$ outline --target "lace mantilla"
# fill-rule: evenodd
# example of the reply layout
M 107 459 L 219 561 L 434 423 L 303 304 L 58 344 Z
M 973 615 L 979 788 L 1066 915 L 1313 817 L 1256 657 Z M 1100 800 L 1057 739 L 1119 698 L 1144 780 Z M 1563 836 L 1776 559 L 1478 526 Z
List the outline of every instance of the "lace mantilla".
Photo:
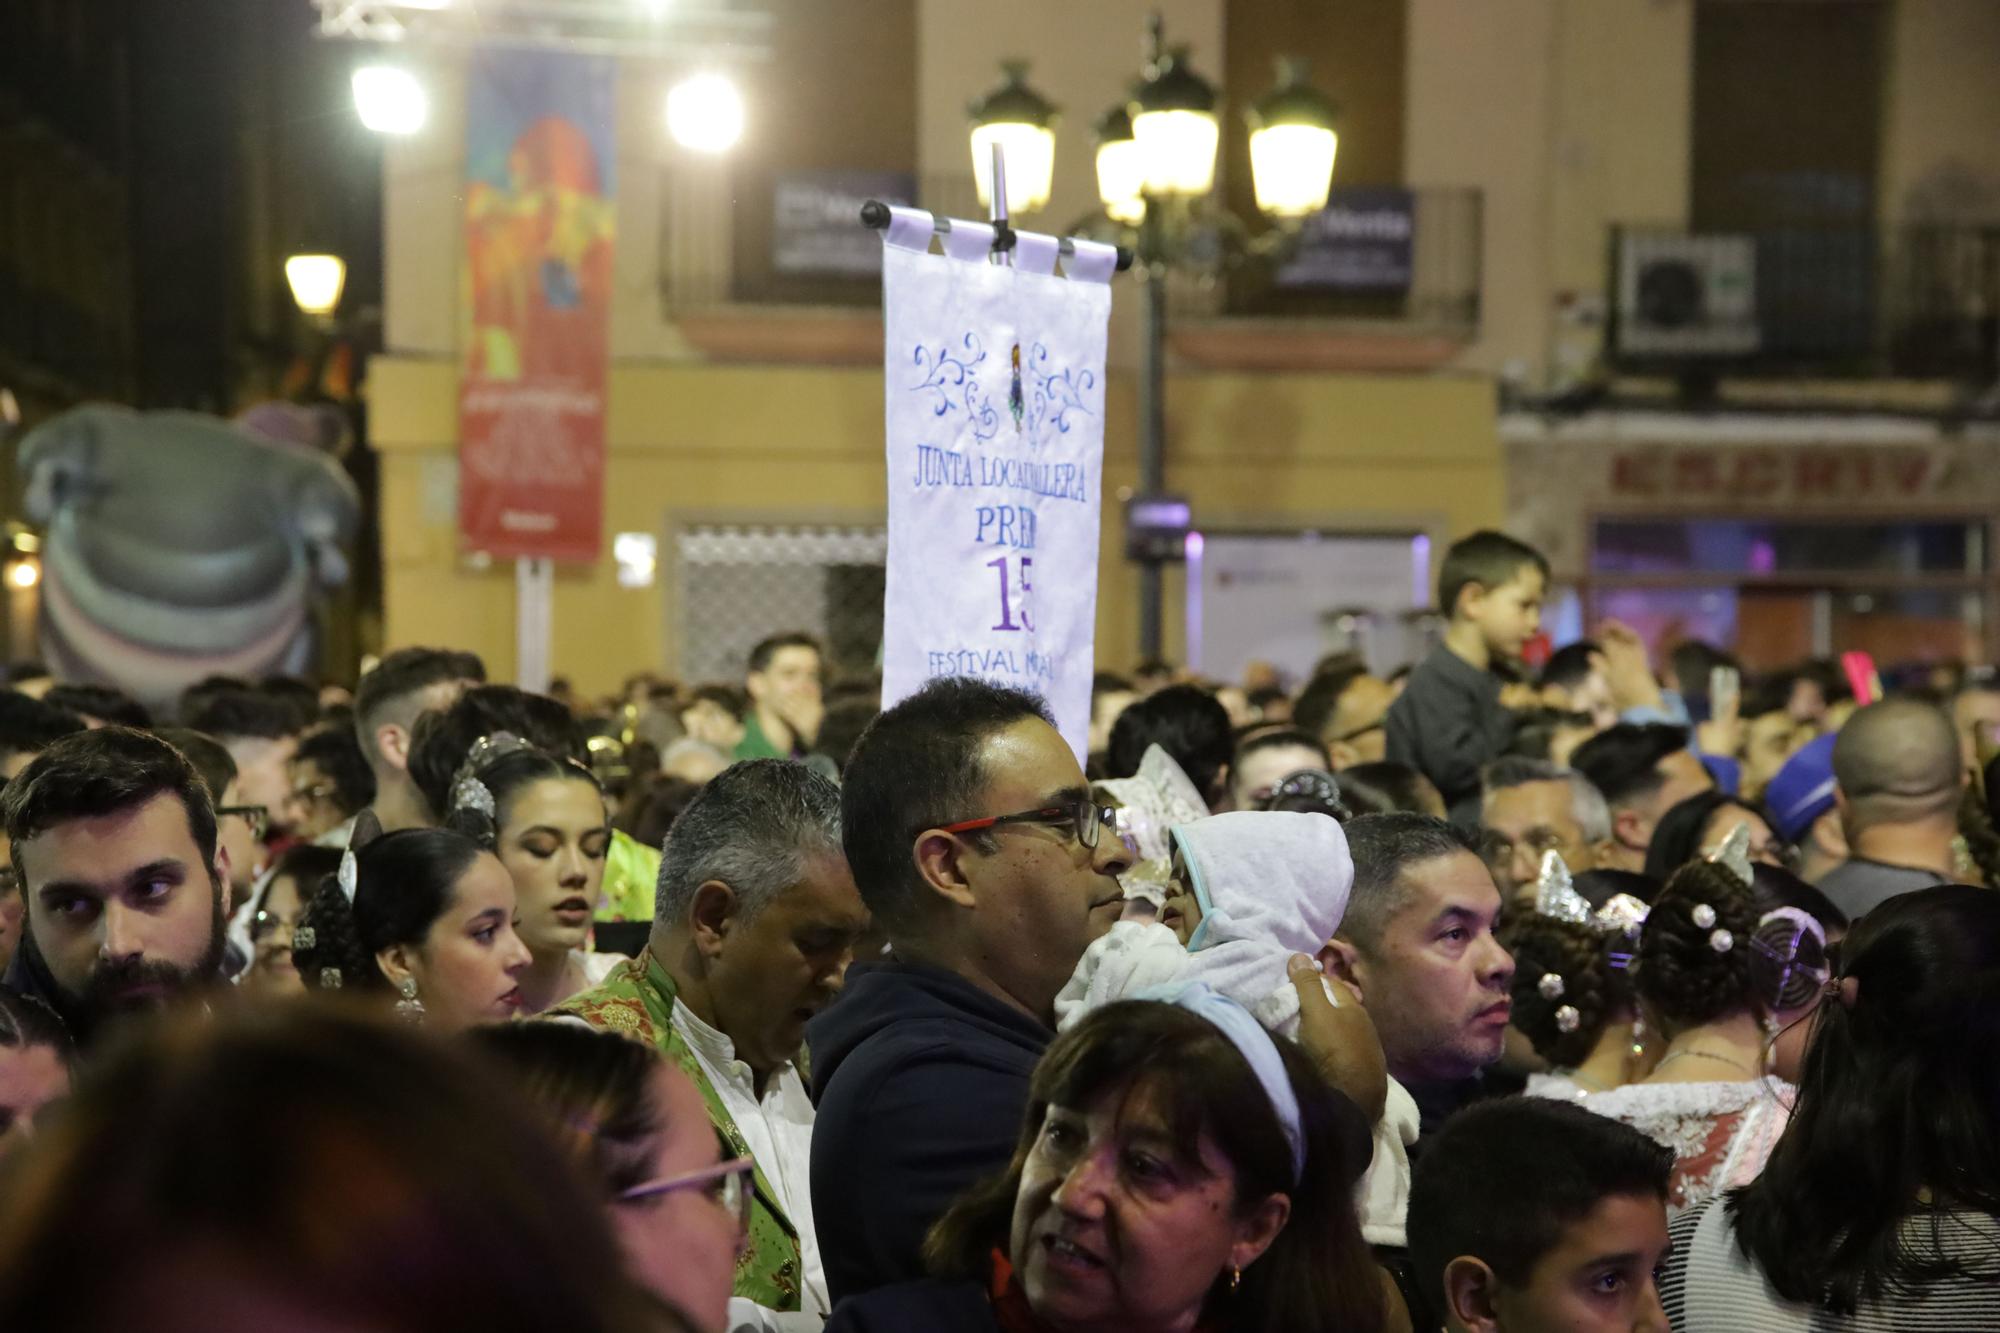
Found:
M 1585 1104 L 1592 1110 L 1631 1125 L 1676 1153 L 1669 1194 L 1669 1214 L 1677 1214 L 1757 1177 L 1787 1123 L 1797 1090 L 1778 1078 L 1749 1081 L 1630 1085 L 1590 1097 Z

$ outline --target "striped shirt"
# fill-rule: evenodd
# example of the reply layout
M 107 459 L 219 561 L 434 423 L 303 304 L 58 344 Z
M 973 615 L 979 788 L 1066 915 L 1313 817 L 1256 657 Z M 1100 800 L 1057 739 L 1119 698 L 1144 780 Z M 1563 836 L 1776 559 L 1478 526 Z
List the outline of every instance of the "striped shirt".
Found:
M 1678 1217 L 1669 1228 L 1674 1247 L 1659 1294 L 1674 1333 L 1992 1333 L 2000 1328 L 2000 1219 L 1981 1213 L 1955 1212 L 1936 1215 L 1937 1241 L 1947 1255 L 1966 1264 L 1968 1272 L 1925 1283 L 1913 1293 L 1892 1293 L 1879 1301 L 1863 1303 L 1854 1314 L 1837 1314 L 1784 1300 L 1774 1292 L 1756 1264 L 1741 1252 L 1722 1197 Z M 1920 1252 L 1932 1247 L 1932 1218 L 1923 1216 L 1904 1223 Z

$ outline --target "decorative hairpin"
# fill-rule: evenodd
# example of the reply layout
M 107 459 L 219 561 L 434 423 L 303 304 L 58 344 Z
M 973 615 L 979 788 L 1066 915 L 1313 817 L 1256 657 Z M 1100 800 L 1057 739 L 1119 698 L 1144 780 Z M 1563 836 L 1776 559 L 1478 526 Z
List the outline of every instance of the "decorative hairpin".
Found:
M 1754 887 L 1754 872 L 1750 858 L 1750 832 L 1747 822 L 1738 822 L 1718 845 L 1708 855 L 1706 859 L 1727 869 L 1747 888 Z
M 1697 929 L 1709 931 L 1708 944 L 1717 954 L 1727 954 L 1734 948 L 1734 935 L 1728 929 L 1716 928 L 1718 918 L 1715 910 L 1709 903 L 1696 903 L 1690 911 L 1691 921 Z
M 336 877 L 337 885 L 351 906 L 355 900 L 358 889 L 358 862 L 354 846 L 351 839 L 349 845 L 343 850 Z
M 325 967 L 320 970 L 319 977 L 319 984 L 321 989 L 342 989 L 343 981 L 340 969 L 336 967 Z
M 497 817 L 497 805 L 491 789 L 478 777 L 479 772 L 492 763 L 512 753 L 533 748 L 513 733 L 502 731 L 478 738 L 473 744 L 455 776 L 450 789 L 448 814 L 468 809 L 476 810 L 491 819 Z
M 312 951 L 316 945 L 316 933 L 313 927 L 307 926 L 300 926 L 294 929 L 292 944 L 294 953 L 303 951 L 308 952 Z
M 1565 1004 L 1557 1009 L 1554 1016 L 1555 1024 L 1559 1032 L 1566 1035 L 1575 1032 L 1580 1025 L 1580 1013 L 1575 1007 Z
M 1600 907 L 1593 909 L 1588 900 L 1576 890 L 1569 870 L 1558 851 L 1545 852 L 1536 890 L 1535 909 L 1538 914 L 1589 928 L 1603 934 L 1619 934 L 1635 940 L 1651 909 L 1646 903 L 1630 894 L 1614 894 Z M 1615 953 L 1611 958 L 1615 966 L 1624 966 Z
M 1536 888 L 1535 909 L 1538 914 L 1578 925 L 1588 925 L 1594 912 L 1588 901 L 1574 887 L 1573 878 L 1561 855 L 1554 850 L 1544 855 Z
M 1832 970 L 1826 965 L 1801 969 L 1798 960 L 1799 947 L 1808 934 L 1817 940 L 1824 955 L 1826 941 L 1823 926 L 1809 913 L 1797 907 L 1783 906 L 1767 912 L 1759 918 L 1751 947 L 1780 965 L 1778 988 L 1780 999 L 1789 987 L 1795 971 L 1801 970 L 1818 985 L 1826 985 Z M 1774 923 L 1788 925 L 1791 931 L 1779 943 L 1767 938 Z
M 1559 974 L 1548 972 L 1542 975 L 1537 985 L 1538 992 L 1543 999 L 1554 1001 L 1561 998 L 1565 992 L 1565 985 L 1563 979 Z

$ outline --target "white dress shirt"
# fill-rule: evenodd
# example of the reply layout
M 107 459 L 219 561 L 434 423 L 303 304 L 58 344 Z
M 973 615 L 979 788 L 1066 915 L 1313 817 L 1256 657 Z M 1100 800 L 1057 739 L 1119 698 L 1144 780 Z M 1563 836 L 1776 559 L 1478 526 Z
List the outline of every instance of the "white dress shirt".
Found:
M 810 1192 L 811 1135 L 815 1111 L 796 1065 L 789 1062 L 770 1076 L 760 1100 L 751 1068 L 736 1058 L 733 1041 L 691 1012 L 685 1004 L 675 1003 L 672 1021 L 712 1084 L 798 1234 L 802 1266 L 801 1311 L 824 1318 L 831 1310 L 824 1267 L 816 1237 Z

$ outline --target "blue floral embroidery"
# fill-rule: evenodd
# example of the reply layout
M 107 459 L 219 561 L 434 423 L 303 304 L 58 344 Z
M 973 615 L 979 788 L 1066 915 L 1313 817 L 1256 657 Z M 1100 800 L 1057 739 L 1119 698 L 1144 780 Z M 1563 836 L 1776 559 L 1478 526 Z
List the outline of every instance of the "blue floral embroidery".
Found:
M 1057 371 L 1049 368 L 1050 357 L 1045 344 L 1035 343 L 1029 359 L 1029 375 L 1034 385 L 1033 404 L 1029 414 L 1028 434 L 1036 444 L 1045 440 L 1044 426 L 1053 427 L 1058 434 L 1068 434 L 1073 424 L 1067 417 L 1071 410 L 1091 415 L 1083 396 L 1095 386 L 1095 373 L 1089 369 L 1070 368 Z
M 998 416 L 979 386 L 976 373 L 987 355 L 976 335 L 969 332 L 961 340 L 962 351 L 954 352 L 942 344 L 935 352 L 921 344 L 913 349 L 913 361 L 924 378 L 909 391 L 934 394 L 933 414 L 942 417 L 955 410 L 963 410 L 976 440 L 989 440 L 998 432 Z

